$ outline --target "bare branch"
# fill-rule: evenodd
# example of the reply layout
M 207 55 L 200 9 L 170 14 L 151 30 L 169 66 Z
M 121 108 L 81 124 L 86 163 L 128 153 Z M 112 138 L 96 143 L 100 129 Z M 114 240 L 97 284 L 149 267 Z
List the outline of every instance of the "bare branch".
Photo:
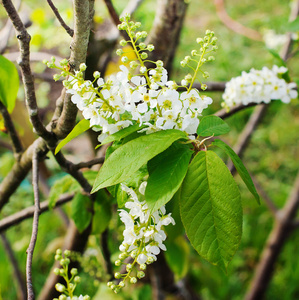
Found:
M 77 163 L 79 164 L 74 164 L 74 166 L 76 169 L 89 168 L 97 164 L 103 164 L 105 159 L 105 157 L 98 157 L 100 158 L 96 158 L 92 160 L 85 162 Z
M 18 155 L 19 154 L 23 151 L 23 148 L 20 140 L 9 113 L 8 112 L 6 108 L 0 100 L 0 111 L 3 117 L 5 126 L 7 129 L 10 135 L 12 141 L 14 153 Z
M 34 300 L 35 298 L 32 281 L 32 262 L 33 254 L 37 238 L 40 208 L 39 190 L 38 183 L 38 178 L 39 174 L 38 165 L 39 161 L 38 160 L 38 154 L 36 150 L 35 150 L 33 155 L 32 162 L 32 181 L 34 193 L 34 200 L 35 206 L 33 219 L 32 232 L 30 243 L 28 248 L 26 252 L 27 252 L 26 272 L 27 286 L 27 290 L 28 300 Z
M 35 132 L 46 140 L 52 140 L 52 135 L 45 127 L 41 121 L 38 112 L 38 107 L 36 101 L 35 89 L 34 85 L 34 81 L 31 70 L 30 63 L 30 50 L 29 45 L 31 37 L 28 33 L 17 12 L 11 0 L 3 0 L 2 2 L 5 9 L 14 26 L 19 42 L 20 51 L 21 55 L 18 61 L 22 72 L 22 76 L 25 92 L 26 103 L 31 122 L 34 128 Z
M 64 21 L 59 13 L 58 9 L 55 6 L 51 0 L 47 0 L 48 3 L 50 7 L 54 13 L 56 17 L 61 25 L 72 38 L 74 34 L 74 30 L 69 27 Z
M 228 111 L 226 110 L 228 109 L 222 109 L 215 113 L 214 115 L 215 115 L 223 119 L 227 118 L 236 113 L 240 111 L 249 107 L 255 106 L 258 104 L 256 103 L 250 103 L 247 105 L 240 104 L 233 107 Z
M 252 29 L 248 28 L 236 21 L 231 18 L 227 13 L 225 9 L 224 2 L 224 0 L 214 0 L 214 1 L 216 8 L 217 14 L 220 20 L 230 29 L 253 40 L 262 41 L 262 37 L 260 33 Z
M 111 254 L 108 245 L 108 236 L 109 232 L 107 228 L 102 234 L 101 239 L 101 245 L 104 259 L 106 266 L 107 272 L 110 276 L 110 280 L 112 280 L 114 277 L 113 269 L 111 261 Z
M 18 265 L 18 263 L 14 255 L 13 251 L 9 242 L 4 233 L 1 233 L 0 236 L 2 240 L 4 248 L 12 265 L 13 269 L 14 277 L 16 278 L 17 284 L 17 289 L 18 299 L 22 300 L 26 300 L 27 296 L 26 288 L 26 284 L 23 277 Z
M 16 225 L 25 220 L 32 217 L 34 214 L 35 206 L 31 206 L 31 207 L 26 208 L 14 214 L 0 220 L 0 233 L 15 225 Z M 71 194 L 67 195 L 62 195 L 56 202 L 55 208 L 56 207 L 60 206 L 72 200 L 74 196 L 74 194 Z M 49 210 L 49 201 L 44 201 L 40 203 L 40 214 Z

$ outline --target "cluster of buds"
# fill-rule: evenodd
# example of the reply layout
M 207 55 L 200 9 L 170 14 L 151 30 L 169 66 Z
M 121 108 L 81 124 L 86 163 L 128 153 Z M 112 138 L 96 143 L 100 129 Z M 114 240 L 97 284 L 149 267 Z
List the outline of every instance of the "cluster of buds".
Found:
M 87 295 L 83 296 L 81 295 L 78 297 L 74 295 L 74 292 L 77 285 L 81 282 L 81 278 L 77 275 L 79 271 L 75 268 L 70 269 L 70 276 L 69 273 L 69 268 L 71 252 L 69 250 L 65 250 L 62 254 L 62 252 L 61 248 L 56 251 L 55 260 L 60 262 L 61 268 L 56 268 L 55 267 L 54 272 L 57 276 L 62 276 L 65 281 L 65 285 L 58 282 L 55 286 L 56 290 L 61 293 L 61 294 L 58 299 L 56 298 L 52 299 L 54 300 L 88 300 L 91 298 Z

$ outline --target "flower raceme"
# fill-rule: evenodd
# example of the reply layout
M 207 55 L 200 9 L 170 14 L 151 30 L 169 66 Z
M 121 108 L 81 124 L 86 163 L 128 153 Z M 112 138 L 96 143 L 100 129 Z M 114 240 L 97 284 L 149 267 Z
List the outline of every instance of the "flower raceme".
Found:
M 130 16 L 121 18 L 120 30 L 126 30 L 130 40 L 124 40 L 120 41 L 121 46 L 130 45 L 132 50 L 125 51 L 119 48 L 116 53 L 122 56 L 121 61 L 128 64 L 128 68 L 124 65 L 119 66 L 120 71 L 104 79 L 99 72 L 94 72 L 94 81 L 84 80 L 85 63 L 80 65 L 80 70 L 70 73 L 67 60 L 60 61 L 60 67 L 55 65 L 55 59 L 46 64 L 51 68 L 61 69 L 61 73 L 54 76 L 55 81 L 63 76 L 67 78 L 63 83 L 71 97 L 72 101 L 82 113 L 85 119 L 90 120 L 90 126 L 96 131 L 102 131 L 98 138 L 101 143 L 107 136 L 132 125 L 139 124 L 147 134 L 160 130 L 177 129 L 185 132 L 194 140 L 201 112 L 213 102 L 211 98 L 200 94 L 198 90 L 192 87 L 200 72 L 205 79 L 210 75 L 201 70 L 202 65 L 215 59 L 210 53 L 217 51 L 217 39 L 212 32 L 208 30 L 205 37 L 196 39 L 201 49 L 191 51 L 191 56 L 186 56 L 181 63 L 183 67 L 187 66 L 194 71 L 193 75 L 189 74 L 182 80 L 182 86 L 177 85 L 174 81 L 169 80 L 167 71 L 163 66 L 163 62 L 159 60 L 155 62 L 148 60 L 147 51 L 154 51 L 154 46 L 140 42 L 140 38 L 145 38 L 148 33 L 137 31 L 141 24 L 130 21 Z M 130 60 L 127 52 L 134 52 L 136 59 Z M 177 89 L 183 86 L 187 91 L 180 94 Z M 146 63 L 155 64 L 155 68 L 147 68 Z M 202 83 L 202 90 L 206 90 L 206 85 Z
M 138 277 L 140 279 L 145 276 L 143 271 L 146 269 L 146 264 L 150 264 L 157 260 L 157 256 L 161 250 L 166 251 L 166 247 L 163 243 L 166 238 L 166 234 L 162 227 L 172 224 L 175 225 L 175 221 L 171 216 L 171 214 L 167 214 L 164 206 L 151 214 L 145 201 L 141 201 L 139 200 L 136 192 L 123 184 L 121 186 L 123 190 L 130 196 L 130 200 L 126 202 L 125 207 L 128 210 L 120 209 L 119 212 L 120 220 L 124 223 L 125 227 L 123 234 L 124 239 L 119 248 L 121 252 L 119 259 L 114 263 L 118 266 L 120 266 L 124 260 L 131 256 L 133 262 L 126 265 L 126 269 L 127 273 L 121 275 L 119 272 L 115 273 L 115 277 L 121 280 L 118 285 L 113 284 L 113 282 L 109 282 L 107 285 L 117 293 L 125 284 L 128 279 L 132 283 L 136 282 Z M 142 182 L 139 188 L 139 193 L 140 197 L 144 197 L 145 190 L 147 182 Z M 131 275 L 135 267 L 137 273 L 136 277 Z M 140 266 L 138 271 L 136 265 Z
M 268 67 L 264 67 L 260 70 L 251 69 L 249 73 L 243 72 L 241 76 L 236 77 L 227 82 L 223 97 L 225 106 L 230 107 L 239 104 L 247 105 L 252 102 L 259 103 L 263 102 L 268 103 L 272 100 L 280 100 L 285 103 L 289 103 L 293 99 L 297 98 L 298 94 L 294 88 L 296 88 L 295 82 L 287 83 L 284 79 L 280 78 L 282 74 L 286 73 L 288 69 L 284 67 L 278 67 L 274 65 L 271 71 Z

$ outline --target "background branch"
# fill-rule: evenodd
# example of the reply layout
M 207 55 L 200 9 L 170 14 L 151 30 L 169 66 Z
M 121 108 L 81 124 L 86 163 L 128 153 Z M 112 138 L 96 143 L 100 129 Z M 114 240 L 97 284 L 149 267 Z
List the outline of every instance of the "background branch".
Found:
M 34 200 L 35 206 L 33 219 L 32 232 L 31 238 L 29 246 L 27 250 L 26 275 L 27 287 L 27 294 L 28 300 L 32 300 L 35 299 L 32 280 L 32 264 L 33 254 L 37 238 L 40 208 L 39 190 L 38 183 L 38 161 L 38 156 L 37 151 L 35 151 L 32 160 L 32 180 L 34 195 Z

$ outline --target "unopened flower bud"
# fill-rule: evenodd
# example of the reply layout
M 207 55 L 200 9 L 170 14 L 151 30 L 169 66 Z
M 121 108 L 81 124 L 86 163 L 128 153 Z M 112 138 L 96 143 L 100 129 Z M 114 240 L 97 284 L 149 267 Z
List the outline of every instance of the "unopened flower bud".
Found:
M 130 64 L 130 68 L 134 70 L 135 68 L 136 70 L 136 68 L 138 65 L 139 64 L 135 61 L 131 61 Z
M 185 60 L 187 64 L 191 59 L 191 57 L 189 56 L 185 56 L 184 60 Z
M 218 50 L 218 45 L 217 47 L 216 45 L 212 47 L 212 51 L 214 51 Z
M 137 283 L 137 278 L 136 277 L 132 277 L 130 280 L 130 283 L 134 284 Z
M 61 300 L 67 300 L 67 296 L 65 295 L 60 295 L 58 299 Z
M 123 40 L 120 41 L 120 45 L 122 46 L 126 46 L 127 45 L 127 41 L 123 39 Z
M 204 72 L 203 75 L 204 78 L 209 78 L 210 76 L 211 75 L 207 72 Z
M 209 56 L 208 59 L 209 63 L 210 61 L 214 61 L 215 59 L 215 57 L 213 56 Z
M 155 261 L 153 257 L 149 256 L 151 257 L 148 257 L 147 262 L 147 264 L 151 264 L 152 263 Z
M 186 62 L 185 60 L 182 60 L 180 63 L 181 66 L 184 67 L 185 67 L 187 63 Z
M 197 50 L 192 50 L 191 53 L 192 56 L 194 56 L 198 55 Z
M 80 71 L 82 71 L 82 72 L 86 70 L 87 67 L 85 63 L 81 63 L 79 67 Z M 68 251 L 70 250 L 65 250 Z
M 131 265 L 133 264 L 127 264 L 126 268 L 127 272 L 131 271 L 133 266 Z
M 120 266 L 121 264 L 121 260 L 116 260 L 115 263 L 116 266 Z
M 61 75 L 57 74 L 56 73 L 53 77 L 54 80 L 56 81 L 60 79 L 61 77 Z
M 202 90 L 206 90 L 207 89 L 207 85 L 205 84 L 201 84 L 201 88 Z
M 119 282 L 119 287 L 123 288 L 125 285 L 126 284 L 122 281 Z
M 191 82 L 192 80 L 192 76 L 193 75 L 189 74 L 185 76 L 185 80 L 188 82 Z
M 147 46 L 147 50 L 151 52 L 152 51 L 156 48 L 153 47 L 155 46 L 151 44 Z
M 85 295 L 84 297 L 83 295 L 83 300 L 90 300 L 90 296 L 89 295 Z
M 121 277 L 121 273 L 120 272 L 116 272 L 114 275 L 114 276 L 116 279 L 120 279 Z
M 146 264 L 142 264 L 138 267 L 142 270 L 146 270 L 147 267 Z
M 198 44 L 203 43 L 203 39 L 201 38 L 197 38 L 196 41 Z
M 63 285 L 59 283 L 58 282 L 55 286 L 56 290 L 61 293 L 63 293 L 66 289 L 67 288 Z
M 54 258 L 55 258 L 56 261 L 62 260 L 60 259 L 62 258 L 61 255 L 57 255 L 57 253 Z
M 107 286 L 110 287 L 112 287 L 110 286 L 114 283 L 112 281 L 108 281 L 110 282 L 107 282 Z
M 146 60 L 144 59 L 148 58 L 148 54 L 146 52 L 142 52 L 141 55 L 140 55 L 143 60 Z
M 101 75 L 99 71 L 96 71 L 93 73 L 93 77 L 96 79 L 100 77 Z
M 75 276 L 74 281 L 77 285 L 78 284 L 81 282 L 81 278 L 79 276 Z
M 187 86 L 188 84 L 188 83 L 184 78 L 181 82 L 182 87 L 183 86 Z
M 117 49 L 116 52 L 117 55 L 119 56 L 123 55 L 124 51 L 121 49 Z
M 148 69 L 144 66 L 143 66 L 141 67 L 140 68 L 140 73 L 144 74 L 147 70 Z
M 128 63 L 129 61 L 129 60 L 127 56 L 123 56 L 121 59 L 122 62 L 124 63 Z
M 145 273 L 142 271 L 138 271 L 137 273 L 137 277 L 140 279 L 144 277 L 145 277 Z
M 64 252 L 64 256 L 69 257 L 71 254 L 70 250 L 65 250 Z M 80 67 L 82 65 L 81 63 Z M 86 66 L 85 65 L 85 67 L 86 67 Z
M 143 50 L 146 48 L 146 44 L 144 43 L 140 43 L 139 46 L 140 49 Z
M 54 270 L 54 274 L 57 275 L 61 274 L 60 273 L 60 269 L 59 268 L 55 268 Z

